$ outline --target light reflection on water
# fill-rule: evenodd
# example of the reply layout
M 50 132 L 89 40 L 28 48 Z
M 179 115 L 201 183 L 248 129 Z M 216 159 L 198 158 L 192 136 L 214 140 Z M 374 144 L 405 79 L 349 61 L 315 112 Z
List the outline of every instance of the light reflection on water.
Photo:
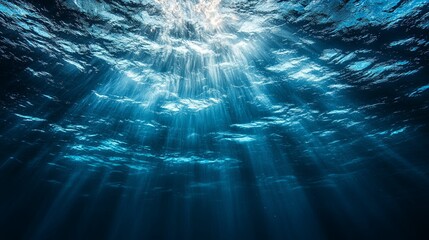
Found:
M 2 154 L 0 168 L 2 225 L 7 226 L 6 235 L 33 239 L 92 238 L 207 239 L 314 239 L 394 237 L 419 238 L 426 221 L 423 217 L 429 212 L 427 171 L 428 70 L 427 1 L 393 1 L 381 4 L 377 1 L 246 1 L 236 0 L 214 1 L 145 1 L 141 0 L 101 1 L 64 1 L 51 4 L 47 1 L 0 1 L 2 71 L 0 149 Z M 24 231 L 14 231 L 23 225 L 28 226 Z

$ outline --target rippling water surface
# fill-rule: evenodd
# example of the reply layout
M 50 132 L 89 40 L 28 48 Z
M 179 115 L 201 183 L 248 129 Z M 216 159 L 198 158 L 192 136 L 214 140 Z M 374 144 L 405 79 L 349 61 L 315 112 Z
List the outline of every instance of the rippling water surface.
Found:
M 427 0 L 333 0 L 329 1 L 309 0 L 14 0 L 0 0 L 0 237 L 8 239 L 428 239 L 429 213 L 429 10 Z

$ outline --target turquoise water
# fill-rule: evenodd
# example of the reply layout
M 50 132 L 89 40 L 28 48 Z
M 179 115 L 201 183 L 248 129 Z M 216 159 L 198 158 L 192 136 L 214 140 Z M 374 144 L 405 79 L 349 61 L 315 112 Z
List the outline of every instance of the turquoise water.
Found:
M 136 0 L 0 1 L 0 73 L 2 85 L 0 89 L 0 237 L 6 239 L 427 239 L 429 204 L 428 158 L 429 76 L 428 1 L 346 1 Z

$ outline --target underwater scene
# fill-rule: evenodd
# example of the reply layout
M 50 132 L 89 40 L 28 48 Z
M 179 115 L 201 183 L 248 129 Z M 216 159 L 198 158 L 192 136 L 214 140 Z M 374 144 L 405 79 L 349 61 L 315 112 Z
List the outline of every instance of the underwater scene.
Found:
M 59 239 L 215 240 L 220 239 L 248 240 L 389 239 L 429 239 L 429 1 L 423 0 L 0 0 L 0 239 Z

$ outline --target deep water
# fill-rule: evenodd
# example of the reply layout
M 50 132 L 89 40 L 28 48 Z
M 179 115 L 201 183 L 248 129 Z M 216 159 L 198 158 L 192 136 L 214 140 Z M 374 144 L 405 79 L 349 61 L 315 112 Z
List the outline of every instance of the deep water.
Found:
M 429 3 L 424 0 L 325 0 L 67 0 L 0 0 L 0 239 L 231 239 L 244 240 L 292 239 L 429 239 Z

